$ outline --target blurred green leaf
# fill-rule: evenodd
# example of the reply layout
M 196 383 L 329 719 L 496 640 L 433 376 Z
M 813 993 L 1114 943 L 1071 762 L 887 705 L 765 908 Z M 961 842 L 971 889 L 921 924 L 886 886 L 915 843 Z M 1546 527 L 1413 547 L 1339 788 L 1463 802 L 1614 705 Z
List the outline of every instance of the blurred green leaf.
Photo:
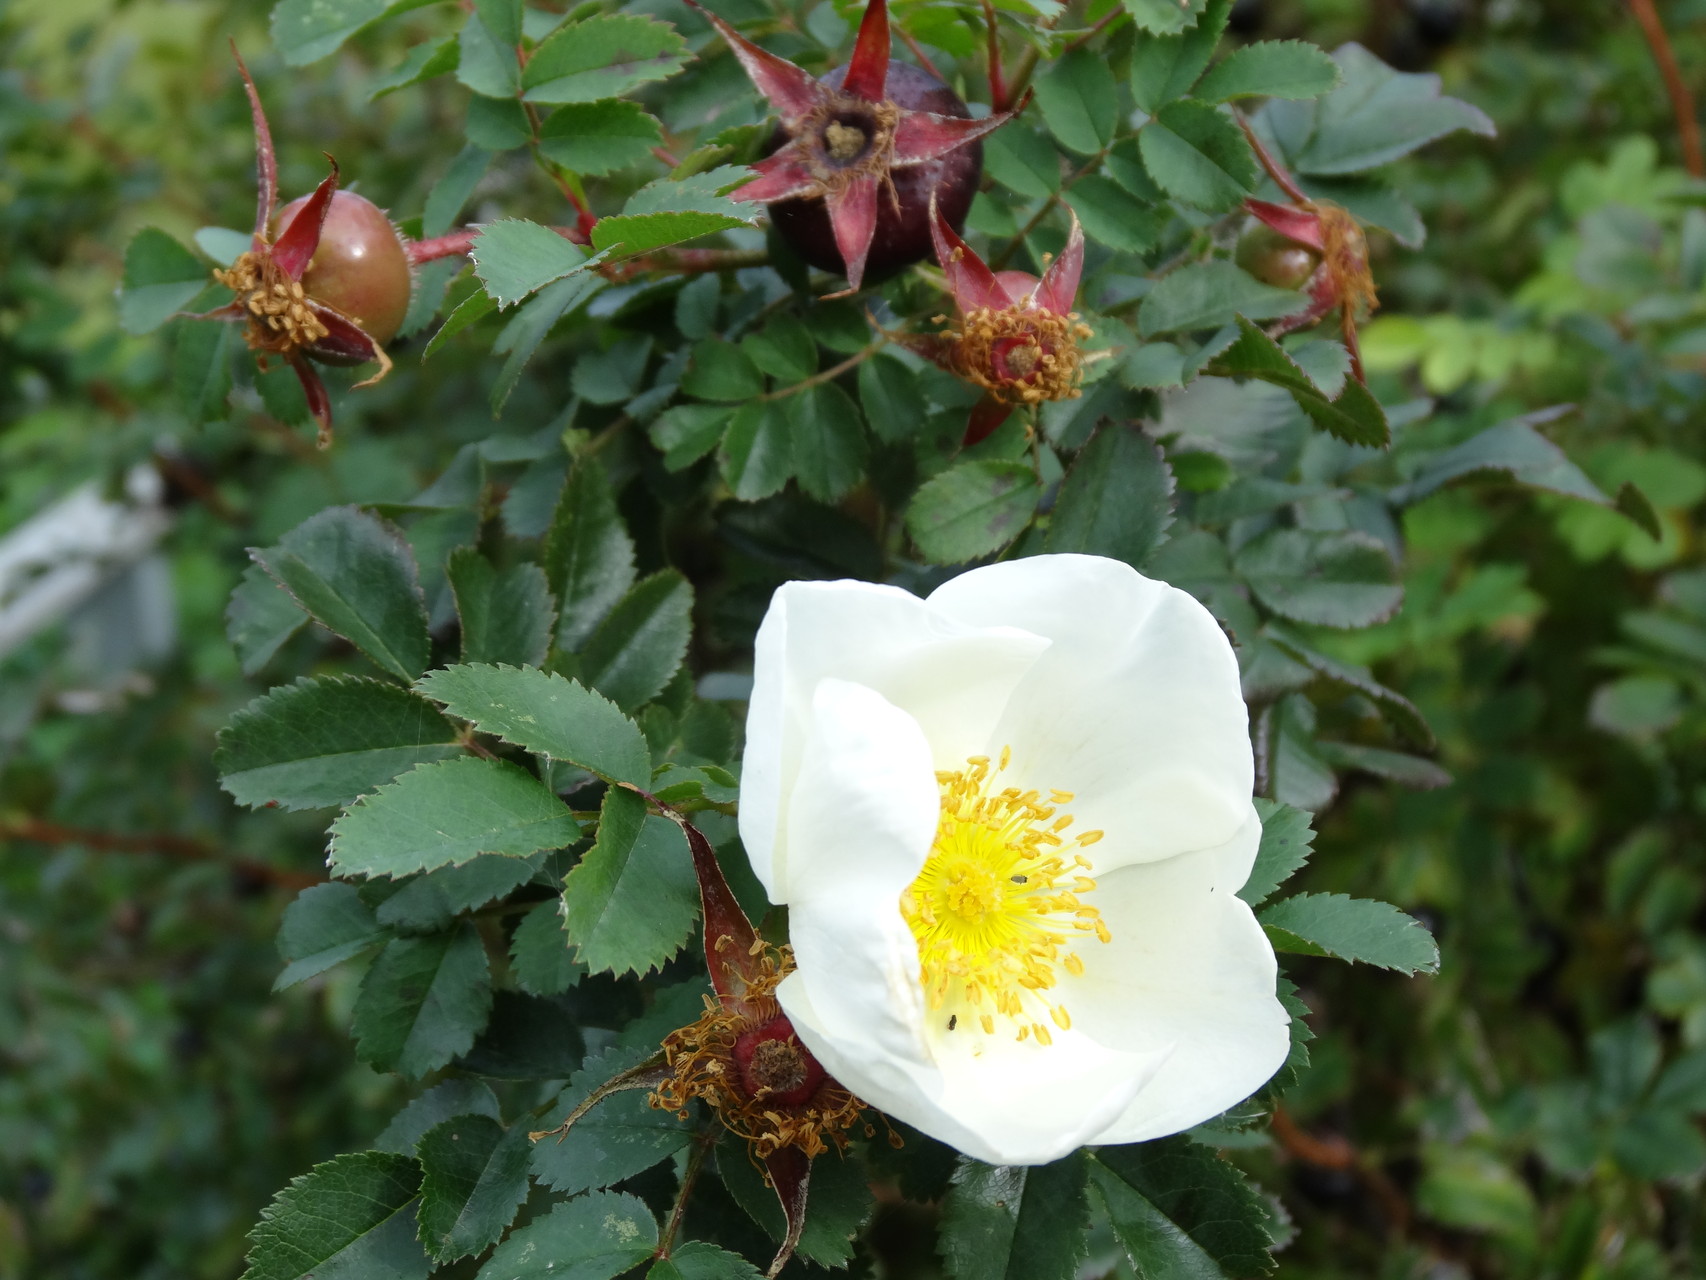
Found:
M 1088 47 L 1073 50 L 1047 64 L 1034 85 L 1038 107 L 1052 135 L 1069 149 L 1084 155 L 1094 155 L 1110 144 L 1118 121 L 1118 87 L 1106 61 Z
M 1242 547 L 1234 558 L 1234 567 L 1263 605 L 1292 620 L 1339 628 L 1367 627 L 1392 615 L 1402 602 L 1404 591 L 1386 546 L 1367 534 L 1346 530 L 1326 532 L 1296 529 L 1274 529 Z
M 511 946 L 511 970 L 519 987 L 530 994 L 548 996 L 559 994 L 575 985 L 587 970 L 573 958 L 570 940 L 565 930 L 561 898 L 554 898 L 531 907 L 514 931 Z
M 127 332 L 141 334 L 153 331 L 177 314 L 212 283 L 208 265 L 166 232 L 150 227 L 136 233 L 125 250 L 123 282 L 119 300 L 120 321 Z

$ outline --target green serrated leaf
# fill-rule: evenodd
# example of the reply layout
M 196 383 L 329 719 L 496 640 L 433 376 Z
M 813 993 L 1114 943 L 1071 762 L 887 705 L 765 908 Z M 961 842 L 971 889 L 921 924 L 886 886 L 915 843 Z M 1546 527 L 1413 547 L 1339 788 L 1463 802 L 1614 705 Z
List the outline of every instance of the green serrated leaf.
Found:
M 558 1205 L 549 1214 L 536 1218 L 502 1243 L 478 1274 L 477 1280 L 608 1280 L 645 1262 L 657 1247 L 657 1223 L 643 1202 L 633 1195 L 596 1192 Z
M 300 678 L 293 684 L 276 688 L 239 710 L 219 734 L 214 759 L 223 786 L 241 805 L 308 809 L 340 805 L 420 764 L 460 754 L 455 728 L 420 697 L 386 682 L 356 677 L 325 677 L 317 679 Z
M 1263 284 L 1231 262 L 1218 260 L 1184 266 L 1157 281 L 1138 309 L 1138 330 L 1145 337 L 1172 332 L 1194 331 L 1228 325 L 1241 316 L 1256 320 L 1276 318 L 1302 310 L 1306 303 L 1301 294 Z
M 691 58 L 684 39 L 673 26 L 648 16 L 636 14 L 597 15 L 561 28 L 534 50 L 522 78 L 527 101 L 550 104 L 585 103 L 618 97 L 640 84 L 664 79 L 676 73 Z
M 422 359 L 430 357 L 457 333 L 488 315 L 498 307 L 497 300 L 482 289 L 471 294 L 454 308 L 423 350 Z
M 684 659 L 692 630 L 693 589 L 684 577 L 675 570 L 664 570 L 637 583 L 609 613 L 580 649 L 580 671 L 587 682 L 625 711 L 634 710 L 657 695 L 672 678 Z
M 136 233 L 125 250 L 123 281 L 119 297 L 119 316 L 122 327 L 131 334 L 145 334 L 166 323 L 212 282 L 207 264 L 165 232 L 151 227 Z
M 386 934 L 352 885 L 333 882 L 309 887 L 301 892 L 284 913 L 277 940 L 278 951 L 288 965 L 272 985 L 276 993 L 318 975 L 384 940 Z
M 1267 1275 L 1273 1271 L 1268 1223 L 1272 1215 L 1258 1190 L 1247 1182 L 1241 1173 L 1209 1149 L 1179 1135 L 1148 1143 L 1099 1148 L 1092 1159 L 1092 1181 L 1107 1208 L 1116 1236 L 1141 1280 L 1220 1280 Z
M 464 662 L 539 666 L 546 661 L 555 622 L 555 609 L 544 571 L 537 565 L 524 561 L 499 572 L 473 547 L 459 547 L 449 558 L 447 572 L 461 626 L 461 655 Z
M 958 1280 L 1072 1280 L 1088 1251 L 1089 1205 L 1088 1198 L 1089 1158 L 1079 1151 L 1052 1164 L 1030 1167 L 999 1167 L 962 1157 L 944 1203 L 938 1248 L 948 1274 Z
M 1362 383 L 1350 378 L 1342 378 L 1339 393 L 1331 400 L 1291 354 L 1242 315 L 1237 318 L 1237 338 L 1207 364 L 1210 372 L 1224 376 L 1253 377 L 1285 388 L 1316 425 L 1349 443 L 1384 448 L 1390 441 L 1390 428 L 1383 408 Z
M 514 45 L 506 45 L 487 26 L 477 11 L 467 18 L 459 35 L 459 52 L 456 79 L 476 94 L 492 99 L 513 100 L 520 85 L 521 69 L 516 59 Z
M 238 585 L 233 592 L 225 613 L 227 636 L 236 651 L 243 674 L 253 675 L 260 671 L 286 642 L 308 623 L 309 617 L 292 599 L 288 593 L 256 563 L 246 568 Z
M 1241 547 L 1234 559 L 1234 568 L 1262 604 L 1282 616 L 1297 621 L 1338 628 L 1366 627 L 1390 617 L 1402 602 L 1404 590 L 1386 546 L 1370 535 L 1352 530 L 1317 531 L 1286 528 L 1271 530 Z
M 173 347 L 172 387 L 179 406 L 188 421 L 197 425 L 222 421 L 228 416 L 228 401 L 232 387 L 231 356 L 242 347 L 241 329 L 235 324 L 206 321 L 186 323 L 177 327 Z
M 279 0 L 271 12 L 271 29 L 273 42 L 286 64 L 293 67 L 307 65 L 336 51 L 349 38 L 364 28 L 390 17 L 421 6 L 427 0 Z
M 1417 920 L 1387 903 L 1336 894 L 1299 894 L 1267 906 L 1258 916 L 1277 950 L 1340 958 L 1409 973 L 1438 971 L 1439 950 L 1430 934 Z
M 565 926 L 582 962 L 593 972 L 644 973 L 664 965 L 687 941 L 699 912 L 699 894 L 682 832 L 672 821 L 647 813 L 645 800 L 632 791 L 613 787 L 605 793 L 596 842 L 564 881 Z
M 441 866 L 464 863 L 484 852 L 522 859 L 538 851 L 564 847 L 576 840 L 580 830 L 566 807 L 527 771 L 502 760 L 463 757 L 418 767 L 353 804 L 331 827 L 330 864 L 339 874 L 394 877 Z M 471 668 L 451 668 L 447 674 Z
M 1350 42 L 1333 54 L 1342 76 L 1342 84 L 1318 102 L 1292 109 L 1292 115 L 1303 127 L 1296 136 L 1306 139 L 1296 153 L 1287 157 L 1298 173 L 1328 175 L 1353 173 L 1387 164 L 1431 141 L 1461 129 L 1486 136 L 1496 133 L 1493 123 L 1482 111 L 1466 102 L 1441 95 L 1440 76 L 1396 72 L 1363 46 Z
M 868 452 L 864 427 L 858 407 L 847 393 L 833 384 L 822 384 L 788 397 L 784 402 L 793 444 L 794 469 L 802 490 L 822 502 L 833 503 L 846 494 L 862 476 Z
M 454 35 L 414 46 L 397 67 L 372 81 L 369 90 L 369 100 L 374 101 L 400 89 L 453 71 L 457 68 L 459 55 L 459 41 Z M 442 228 L 438 231 L 428 231 L 429 235 L 441 233 Z
M 1492 426 L 1461 443 L 1425 459 L 1413 479 L 1389 492 L 1394 503 L 1406 506 L 1456 481 L 1475 476 L 1498 475 L 1528 487 L 1586 500 L 1604 507 L 1613 501 L 1553 443 L 1538 432 L 1534 424 L 1557 416 L 1557 410 L 1546 410 Z
M 749 400 L 734 413 L 722 441 L 718 456 L 721 473 L 738 499 L 751 502 L 770 496 L 784 488 L 794 469 L 794 444 L 785 404 L 777 401 Z
M 522 857 L 482 854 L 462 864 L 442 866 L 413 877 L 377 907 L 375 914 L 379 923 L 399 933 L 437 932 L 450 927 L 457 915 L 487 905 L 530 881 L 542 865 L 544 854 Z
M 1231 5 L 1228 0 L 1213 0 L 1201 20 L 1185 33 L 1137 41 L 1132 53 L 1130 79 L 1137 107 L 1152 116 L 1164 105 L 1186 95 L 1207 66 L 1229 16 Z
M 364 978 L 354 1011 L 353 1028 L 357 1041 L 357 1056 L 375 1068 L 417 1078 L 446 1064 L 470 1047 L 486 1021 L 491 1005 L 492 993 L 484 948 L 472 923 L 464 922 L 453 931 L 421 937 L 397 938 L 388 943 Z
M 409 1102 L 392 1120 L 373 1144 L 376 1150 L 413 1156 L 416 1142 L 429 1130 L 443 1121 L 456 1116 L 483 1115 L 495 1121 L 502 1119 L 499 1103 L 490 1086 L 481 1081 L 458 1077 L 447 1080 L 427 1090 Z
M 935 563 L 957 564 L 993 553 L 1021 534 L 1033 515 L 1041 489 L 1035 474 L 1026 464 L 996 460 L 978 460 L 958 464 L 927 482 L 916 494 L 906 516 L 906 528 L 924 556 Z
M 614 495 L 605 471 L 597 461 L 586 457 L 575 462 L 565 483 L 544 541 L 544 562 L 549 586 L 560 604 L 556 645 L 565 650 L 576 650 L 635 582 L 635 546 L 616 508 Z
M 534 669 L 465 664 L 430 673 L 416 686 L 420 692 L 444 705 L 450 714 L 472 722 L 479 729 L 533 752 L 576 764 L 608 780 L 646 786 L 651 779 L 651 757 L 640 729 L 607 699 L 562 676 Z
M 643 187 L 627 200 L 621 215 L 598 219 L 591 232 L 593 248 L 621 260 L 720 231 L 754 225 L 756 218 L 753 205 L 733 200 L 722 192 L 749 174 L 747 170 L 724 166 L 682 179 L 660 179 Z
M 1144 253 L 1154 247 L 1169 216 L 1165 211 L 1144 203 L 1113 179 L 1099 174 L 1092 174 L 1075 183 L 1065 197 L 1066 203 L 1077 213 L 1086 237 L 1121 253 Z
M 1292 99 L 1315 98 L 1335 88 L 1341 80 L 1338 65 L 1320 48 L 1302 41 L 1260 41 L 1235 50 L 1201 79 L 1193 96 L 1203 101 L 1216 102 L 1259 96 Z
M 1084 155 L 1095 155 L 1110 143 L 1119 120 L 1119 88 L 1103 55 L 1084 46 L 1053 60 L 1035 80 L 1035 95 L 1044 121 L 1055 138 L 1069 149 Z
M 558 1191 L 571 1194 L 612 1185 L 658 1164 L 694 1141 L 694 1127 L 671 1112 L 651 1107 L 645 1090 L 635 1089 L 610 1094 L 582 1117 L 559 1142 L 555 1137 L 538 1142 L 533 1153 L 533 1175 L 542 1183 Z M 656 1054 L 656 1044 L 610 1048 L 587 1058 L 575 1072 L 544 1118 L 543 1128 L 559 1123 L 603 1084 Z
M 598 259 L 587 251 L 548 227 L 522 219 L 510 218 L 484 225 L 469 252 L 477 276 L 483 281 L 487 292 L 502 307 L 512 306 L 550 283 L 579 272 Z
M 1172 521 L 1173 476 L 1158 447 L 1133 424 L 1111 420 L 1103 424 L 1080 453 L 1064 481 L 1051 516 L 1045 547 L 1051 552 L 1078 552 L 1113 557 L 1140 569 L 1163 540 Z
M 1262 826 L 1261 840 L 1254 866 L 1237 895 L 1252 907 L 1260 905 L 1283 883 L 1308 861 L 1314 836 L 1311 815 L 1306 811 L 1263 798 L 1254 801 Z
M 1162 189 L 1183 202 L 1214 211 L 1234 209 L 1253 188 L 1257 172 L 1253 152 L 1238 126 L 1217 109 L 1196 101 L 1179 101 L 1162 107 L 1152 121 L 1139 132 L 1139 147 L 1147 172 Z
M 530 910 L 515 929 L 511 942 L 511 969 L 519 988 L 531 994 L 541 996 L 557 995 L 576 985 L 587 970 L 573 956 L 570 940 L 564 926 L 561 897 L 537 904 Z
M 672 472 L 682 470 L 696 462 L 716 448 L 735 412 L 732 406 L 693 404 L 682 404 L 667 410 L 654 420 L 647 431 L 654 444 L 664 453 L 664 466 Z
M 295 1179 L 273 1198 L 249 1236 L 251 1244 L 243 1280 L 311 1280 L 315 1277 L 385 1276 L 390 1280 L 425 1280 L 431 1265 L 415 1238 L 413 1208 L 421 1177 L 419 1164 L 410 1156 L 368 1151 L 339 1155 Z
M 507 1131 L 488 1115 L 463 1115 L 443 1121 L 420 1138 L 416 1150 L 423 1173 L 418 1214 L 420 1238 L 436 1261 L 445 1262 L 483 1252 L 503 1234 L 527 1194 L 532 1147 L 526 1123 L 519 1123 Z
M 493 157 L 492 152 L 470 144 L 457 155 L 443 175 L 428 194 L 423 210 L 422 235 L 428 237 L 443 235 L 455 223 L 463 208 L 489 170 Z
M 927 405 L 919 387 L 917 375 L 899 359 L 878 355 L 860 364 L 857 377 L 861 406 L 872 431 L 884 442 L 896 443 L 915 437 L 923 426 Z
M 1048 137 L 1017 120 L 983 138 L 985 168 L 996 181 L 1028 199 L 1047 199 L 1060 189 L 1062 157 Z
M 742 403 L 762 394 L 765 385 L 763 376 L 751 358 L 741 347 L 712 336 L 695 345 L 689 367 L 682 379 L 681 389 L 686 394 L 706 400 Z
M 620 98 L 564 105 L 542 123 L 538 144 L 542 153 L 558 163 L 583 175 L 600 176 L 645 160 L 662 141 L 661 123 L 637 104 Z
M 1124 7 L 1141 30 L 1156 35 L 1173 35 L 1196 26 L 1205 8 L 1205 0 L 1123 0 Z

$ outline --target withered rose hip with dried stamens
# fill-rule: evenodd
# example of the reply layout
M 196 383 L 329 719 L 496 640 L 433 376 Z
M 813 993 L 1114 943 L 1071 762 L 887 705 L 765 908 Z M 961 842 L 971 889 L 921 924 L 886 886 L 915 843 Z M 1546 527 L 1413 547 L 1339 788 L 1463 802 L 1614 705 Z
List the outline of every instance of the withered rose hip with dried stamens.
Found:
M 875 227 L 864 269 L 866 279 L 880 279 L 931 256 L 930 197 L 933 190 L 942 214 L 957 229 L 962 228 L 982 175 L 982 144 L 975 139 L 933 160 L 889 170 L 894 194 L 878 193 Z M 768 207 L 776 233 L 810 265 L 834 273 L 845 269 L 823 197 L 781 200 Z M 887 89 L 888 99 L 902 109 L 955 118 L 971 118 L 966 104 L 947 85 L 919 67 L 893 60 L 888 62 Z M 853 109 L 828 122 L 821 131 L 821 162 L 841 161 L 850 169 L 865 163 L 886 130 L 875 112 L 879 104 L 849 103 Z M 820 83 L 839 90 L 846 73 L 845 66 L 828 72 Z M 775 151 L 789 139 L 779 128 L 768 149 Z
M 361 195 L 341 190 L 333 192 L 317 248 L 300 281 L 307 294 L 357 322 L 373 343 L 386 344 L 396 335 L 406 315 L 412 291 L 412 275 L 401 239 L 385 212 Z M 314 356 L 330 364 L 356 364 L 370 357 L 315 350 Z M 303 196 L 282 207 L 276 225 L 287 227 L 309 199 Z

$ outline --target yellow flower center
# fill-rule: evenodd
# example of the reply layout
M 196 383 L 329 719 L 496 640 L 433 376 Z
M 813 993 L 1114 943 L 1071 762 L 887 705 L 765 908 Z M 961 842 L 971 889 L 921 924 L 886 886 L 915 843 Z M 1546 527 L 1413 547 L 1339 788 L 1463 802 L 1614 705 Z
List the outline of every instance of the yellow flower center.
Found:
M 1071 1027 L 1068 1011 L 1048 994 L 1057 984 L 1057 966 L 1078 975 L 1084 968 L 1075 946 L 1088 933 L 1105 943 L 1110 936 L 1098 910 L 1078 897 L 1096 889 L 1088 860 L 1079 851 L 1103 838 L 1100 830 L 1066 836 L 1074 818 L 1060 809 L 1073 799 L 1072 793 L 1027 791 L 995 784 L 1011 760 L 1006 747 L 993 770 L 989 756 L 969 757 L 966 769 L 937 774 L 941 799 L 940 822 L 929 859 L 902 897 L 901 910 L 918 943 L 922 983 L 930 1005 L 951 1032 L 965 1019 L 975 1018 L 985 1034 L 994 1034 L 997 1017 L 1016 1027 L 1016 1039 L 1053 1042 L 1041 1012 L 1063 1030 Z

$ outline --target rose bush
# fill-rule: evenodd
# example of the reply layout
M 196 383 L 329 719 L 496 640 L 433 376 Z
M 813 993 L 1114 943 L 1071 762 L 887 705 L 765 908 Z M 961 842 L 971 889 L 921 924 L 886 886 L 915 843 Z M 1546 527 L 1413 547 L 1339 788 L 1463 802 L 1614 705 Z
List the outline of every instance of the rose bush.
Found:
M 1191 596 L 1101 556 L 1047 555 L 971 570 L 921 599 L 895 588 L 851 581 L 786 583 L 777 593 L 758 634 L 739 825 L 754 870 L 774 902 L 788 904 L 796 968 L 777 993 L 802 1040 L 836 1077 L 867 1102 L 980 1159 L 1000 1164 L 1047 1163 L 1084 1144 L 1137 1142 L 1179 1131 L 1213 1117 L 1258 1089 L 1287 1057 L 1289 1019 L 1275 996 L 1275 955 L 1249 907 L 1237 897 L 1255 858 L 1262 828 L 1251 802 L 1252 754 L 1234 651 L 1210 613 Z

